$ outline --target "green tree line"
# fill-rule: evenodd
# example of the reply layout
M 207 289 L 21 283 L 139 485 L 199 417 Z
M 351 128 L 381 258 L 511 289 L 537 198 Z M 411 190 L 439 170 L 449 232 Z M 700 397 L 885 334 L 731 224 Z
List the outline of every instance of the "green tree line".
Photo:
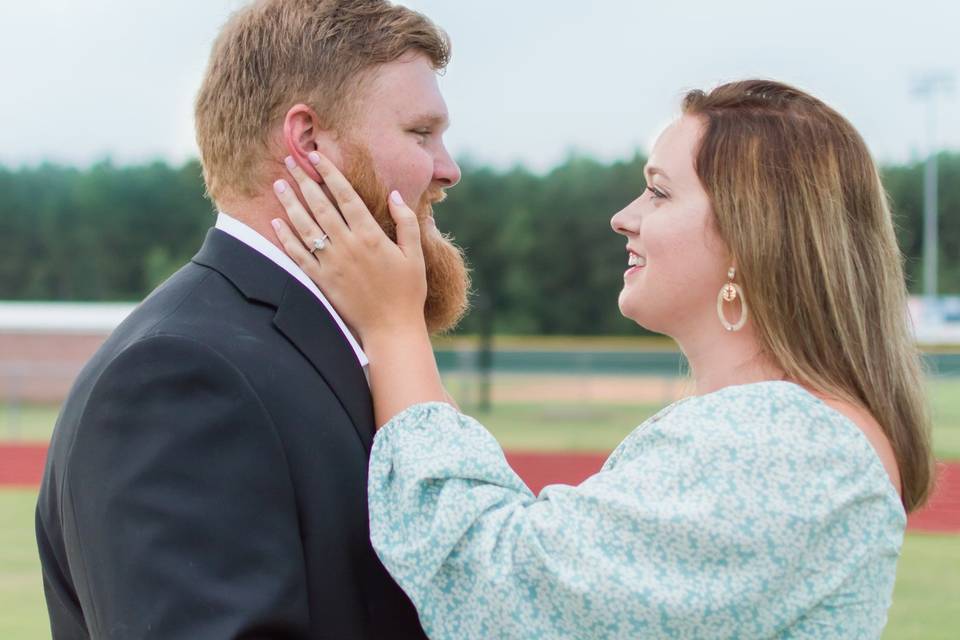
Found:
M 474 275 L 474 309 L 460 329 L 472 333 L 485 327 L 502 334 L 630 334 L 639 330 L 619 315 L 616 302 L 626 263 L 623 239 L 612 232 L 608 218 L 642 193 L 644 156 L 621 161 L 606 164 L 587 157 L 573 156 L 545 175 L 522 169 L 496 170 L 464 160 L 462 181 L 437 210 L 438 226 L 451 233 L 466 250 Z M 117 166 L 107 161 L 83 170 L 47 164 L 13 170 L 0 168 L 0 235 L 5 241 L 0 257 L 0 300 L 130 301 L 140 299 L 194 255 L 215 216 L 211 203 L 205 198 L 199 163 L 190 161 L 178 167 L 159 162 L 140 166 Z M 921 282 L 923 164 L 914 163 L 883 168 L 883 180 L 892 202 L 910 288 L 917 292 Z M 960 293 L 960 153 L 943 153 L 940 157 L 940 292 Z

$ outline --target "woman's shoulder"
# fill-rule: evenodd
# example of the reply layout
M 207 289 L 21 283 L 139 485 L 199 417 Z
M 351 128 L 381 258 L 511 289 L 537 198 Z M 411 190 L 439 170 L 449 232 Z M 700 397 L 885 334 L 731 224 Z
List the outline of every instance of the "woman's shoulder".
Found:
M 902 494 L 899 470 L 894 451 L 889 439 L 874 416 L 864 408 L 854 403 L 832 396 L 815 392 L 810 393 L 816 397 L 859 429 L 873 449 L 875 454 L 883 466 L 891 483 L 899 494 Z
M 860 427 L 858 421 L 866 421 L 870 416 L 852 413 L 848 407 L 833 406 L 792 382 L 768 381 L 729 387 L 677 403 L 640 426 L 618 451 L 617 462 L 636 456 L 657 455 L 656 450 L 684 448 L 686 457 L 697 462 L 700 467 L 713 466 L 712 472 L 758 478 L 775 476 L 800 482 L 807 476 L 814 475 L 820 488 L 829 490 L 845 483 L 856 483 L 860 489 L 899 496 L 887 473 L 882 457 L 874 447 L 868 431 Z
M 861 454 L 872 450 L 863 447 L 874 442 L 868 433 L 883 433 L 879 426 L 869 413 L 849 403 L 812 393 L 802 386 L 786 381 L 766 381 L 727 387 L 680 404 L 667 417 L 679 427 L 695 428 L 699 424 L 708 424 L 730 436 L 739 435 L 746 441 L 757 440 L 768 443 L 786 442 L 792 445 L 805 444 L 812 448 L 833 447 L 855 452 Z
M 775 444 L 779 442 L 818 444 L 823 443 L 846 443 L 852 434 L 848 424 L 838 421 L 839 416 L 822 401 L 797 385 L 780 381 L 768 381 L 739 385 L 732 385 L 707 394 L 686 398 L 664 409 L 639 427 L 637 431 L 674 437 L 693 436 L 697 444 L 716 442 L 736 443 L 746 445 L 752 443 Z

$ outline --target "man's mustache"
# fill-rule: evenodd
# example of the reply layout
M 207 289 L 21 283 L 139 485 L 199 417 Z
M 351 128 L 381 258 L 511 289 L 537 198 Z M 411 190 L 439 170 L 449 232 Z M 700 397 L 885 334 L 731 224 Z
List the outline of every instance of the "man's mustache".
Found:
M 433 215 L 433 206 L 444 201 L 447 197 L 447 193 L 445 189 L 441 188 L 432 188 L 423 194 L 419 206 L 417 206 L 415 212 L 418 218 L 421 222 L 428 217 Z
M 424 194 L 421 199 L 421 203 L 425 208 L 443 202 L 447 197 L 447 191 L 443 188 L 429 188 Z

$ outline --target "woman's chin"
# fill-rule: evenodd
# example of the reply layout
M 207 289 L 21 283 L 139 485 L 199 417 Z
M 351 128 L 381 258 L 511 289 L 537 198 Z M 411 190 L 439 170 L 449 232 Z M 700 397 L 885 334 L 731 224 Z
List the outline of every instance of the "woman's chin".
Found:
M 618 307 L 621 314 L 626 318 L 631 319 L 628 308 L 627 301 L 625 298 L 626 291 L 622 290 L 618 297 Z
M 632 321 L 640 327 L 645 330 L 657 333 L 666 333 L 664 323 L 652 316 L 649 309 L 641 308 L 634 302 L 632 303 L 628 296 L 623 295 L 627 292 L 622 292 L 618 301 L 618 306 L 622 316 Z
M 644 326 L 640 319 L 639 310 L 635 308 L 636 305 L 631 303 L 630 297 L 625 289 L 621 293 L 618 300 L 618 307 L 622 316 L 636 323 L 642 327 Z

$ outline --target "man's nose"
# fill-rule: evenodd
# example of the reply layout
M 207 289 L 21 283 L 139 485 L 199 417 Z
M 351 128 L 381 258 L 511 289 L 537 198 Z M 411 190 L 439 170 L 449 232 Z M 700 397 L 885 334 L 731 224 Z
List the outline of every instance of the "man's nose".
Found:
M 434 168 L 434 181 L 442 184 L 445 189 L 456 185 L 461 180 L 461 171 L 459 166 L 444 147 L 436 158 Z

